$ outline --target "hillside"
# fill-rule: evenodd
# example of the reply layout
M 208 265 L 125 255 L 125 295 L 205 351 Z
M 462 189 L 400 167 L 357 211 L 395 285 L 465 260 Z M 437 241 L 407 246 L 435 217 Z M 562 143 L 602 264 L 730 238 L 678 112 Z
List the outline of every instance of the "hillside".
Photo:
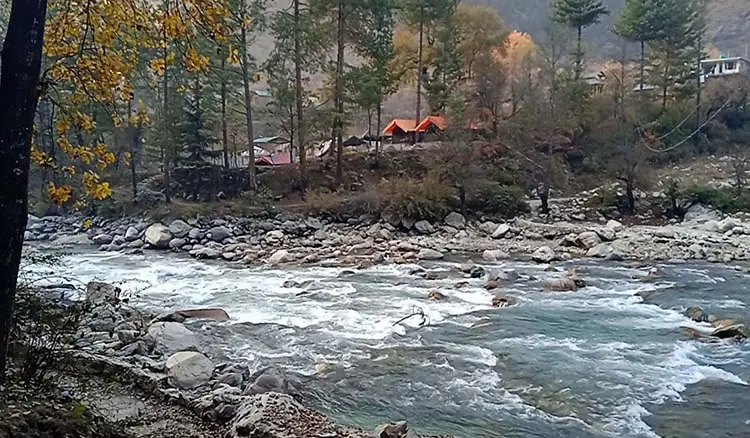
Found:
M 746 55 L 746 47 L 750 47 L 750 0 L 708 0 L 708 32 L 709 42 L 717 46 L 724 53 L 728 55 L 742 56 Z M 529 33 L 538 41 L 542 41 L 544 37 L 550 0 L 464 0 L 469 4 L 481 4 L 494 6 L 509 26 Z M 624 0 L 604 0 L 604 4 L 613 12 L 599 24 L 587 30 L 585 34 L 589 49 L 597 58 L 608 58 L 617 56 L 619 49 L 617 38 L 608 30 L 622 7 Z

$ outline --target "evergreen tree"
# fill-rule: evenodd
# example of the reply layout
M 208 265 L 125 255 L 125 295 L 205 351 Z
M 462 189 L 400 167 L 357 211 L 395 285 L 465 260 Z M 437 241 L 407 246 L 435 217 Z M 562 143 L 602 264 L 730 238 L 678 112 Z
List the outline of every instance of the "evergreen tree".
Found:
M 421 117 L 422 93 L 423 80 L 428 77 L 423 58 L 424 52 L 424 41 L 426 31 L 437 24 L 443 22 L 454 13 L 459 1 L 457 0 L 403 0 L 401 3 L 401 10 L 404 21 L 411 26 L 417 29 L 418 35 L 417 75 L 417 93 L 416 116 L 415 118 L 418 123 Z
M 664 38 L 667 34 L 667 25 L 671 22 L 669 16 L 670 10 L 667 6 L 667 0 L 626 0 L 623 10 L 615 22 L 614 31 L 618 36 L 640 44 L 640 65 L 639 88 L 642 92 L 645 82 L 645 44 Z
M 356 9 L 359 13 L 356 20 L 357 24 L 354 34 L 354 47 L 358 54 L 366 60 L 364 64 L 355 68 L 350 72 L 348 81 L 350 92 L 355 103 L 368 112 L 368 131 L 372 136 L 372 115 L 374 110 L 376 120 L 375 133 L 380 134 L 382 121 L 382 105 L 387 96 L 396 92 L 400 74 L 391 67 L 395 57 L 395 52 L 393 40 L 395 22 L 394 11 L 396 0 L 374 0 L 364 1 L 360 0 L 362 5 Z M 380 140 L 376 144 L 376 163 L 379 156 Z
M 211 157 L 216 156 L 211 147 L 217 142 L 210 128 L 210 123 L 207 119 L 208 110 L 206 106 L 210 100 L 203 98 L 202 94 L 201 73 L 194 72 L 194 83 L 192 89 L 184 95 L 182 108 L 179 116 L 175 122 L 175 133 L 173 137 L 181 147 L 181 160 L 191 163 L 204 162 Z
M 583 60 L 584 54 L 582 44 L 582 30 L 599 22 L 601 17 L 609 14 L 609 10 L 603 5 L 601 0 L 557 0 L 554 4 L 554 17 L 556 21 L 560 23 L 576 29 L 577 33 L 577 43 L 575 55 L 575 80 L 579 80 L 583 70 Z
M 463 79 L 463 60 L 459 51 L 459 41 L 456 26 L 452 14 L 447 16 L 438 25 L 436 41 L 436 54 L 434 66 L 430 75 L 422 74 L 431 114 L 444 114 L 451 95 Z

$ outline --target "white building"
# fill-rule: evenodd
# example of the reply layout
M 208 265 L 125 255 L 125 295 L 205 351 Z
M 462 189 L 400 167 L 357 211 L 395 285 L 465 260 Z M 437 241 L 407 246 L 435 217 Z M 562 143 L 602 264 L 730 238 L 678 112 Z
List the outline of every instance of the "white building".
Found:
M 701 83 L 703 83 L 710 78 L 731 76 L 734 75 L 750 75 L 750 62 L 742 57 L 721 57 L 723 58 L 701 60 L 700 64 L 701 72 Z

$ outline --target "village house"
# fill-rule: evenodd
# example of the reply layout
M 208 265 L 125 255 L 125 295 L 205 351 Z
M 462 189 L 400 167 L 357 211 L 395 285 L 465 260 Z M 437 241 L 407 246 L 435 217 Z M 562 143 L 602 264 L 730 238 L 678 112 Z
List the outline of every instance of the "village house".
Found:
M 742 57 L 723 57 L 716 59 L 708 59 L 700 61 L 700 68 L 701 74 L 700 78 L 702 84 L 708 80 L 715 78 L 741 75 L 750 76 L 750 62 Z
M 394 119 L 387 125 L 383 131 L 383 135 L 390 138 L 392 144 L 416 141 L 414 142 L 435 141 L 440 139 L 446 127 L 446 122 L 444 118 L 439 116 L 429 116 L 418 123 L 413 119 Z

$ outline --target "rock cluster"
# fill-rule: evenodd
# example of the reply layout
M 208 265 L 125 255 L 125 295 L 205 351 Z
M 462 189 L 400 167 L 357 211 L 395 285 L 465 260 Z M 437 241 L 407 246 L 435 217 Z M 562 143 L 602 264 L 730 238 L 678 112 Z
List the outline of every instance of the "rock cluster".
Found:
M 485 261 L 495 262 L 516 255 L 544 263 L 576 257 L 587 257 L 611 260 L 703 260 L 726 263 L 735 260 L 750 260 L 750 222 L 742 217 L 722 217 L 696 206 L 681 225 L 647 226 L 643 225 L 626 227 L 614 220 L 593 222 L 542 222 L 519 218 L 503 223 L 483 219 L 473 223 L 455 211 L 450 213 L 442 223 L 386 218 L 380 221 L 368 215 L 339 224 L 312 217 L 247 218 L 226 216 L 212 219 L 199 217 L 154 223 L 128 218 L 113 220 L 96 218 L 88 229 L 80 217 L 29 217 L 26 240 L 53 241 L 56 246 L 95 245 L 102 251 L 138 251 L 156 249 L 184 252 L 198 259 L 217 259 L 245 264 L 264 263 L 275 267 L 293 264 L 328 264 L 363 267 L 382 262 L 408 263 L 420 260 L 439 260 L 454 252 L 478 252 Z
M 227 437 L 259 436 L 283 438 L 307 438 L 314 436 L 406 438 L 408 429 L 405 422 L 383 425 L 375 433 L 337 425 L 321 413 L 309 409 L 300 404 L 300 384 L 278 367 L 261 368 L 253 373 L 247 366 L 235 363 L 215 363 L 202 348 L 199 336 L 180 322 L 190 318 L 206 318 L 220 321 L 225 320 L 226 312 L 220 309 L 195 309 L 179 311 L 159 316 L 147 315 L 119 301 L 121 289 L 105 283 L 93 282 L 87 286 L 86 300 L 90 305 L 90 310 L 80 324 L 73 354 L 78 364 L 89 372 L 98 372 L 134 385 L 189 408 L 202 418 L 227 425 Z

